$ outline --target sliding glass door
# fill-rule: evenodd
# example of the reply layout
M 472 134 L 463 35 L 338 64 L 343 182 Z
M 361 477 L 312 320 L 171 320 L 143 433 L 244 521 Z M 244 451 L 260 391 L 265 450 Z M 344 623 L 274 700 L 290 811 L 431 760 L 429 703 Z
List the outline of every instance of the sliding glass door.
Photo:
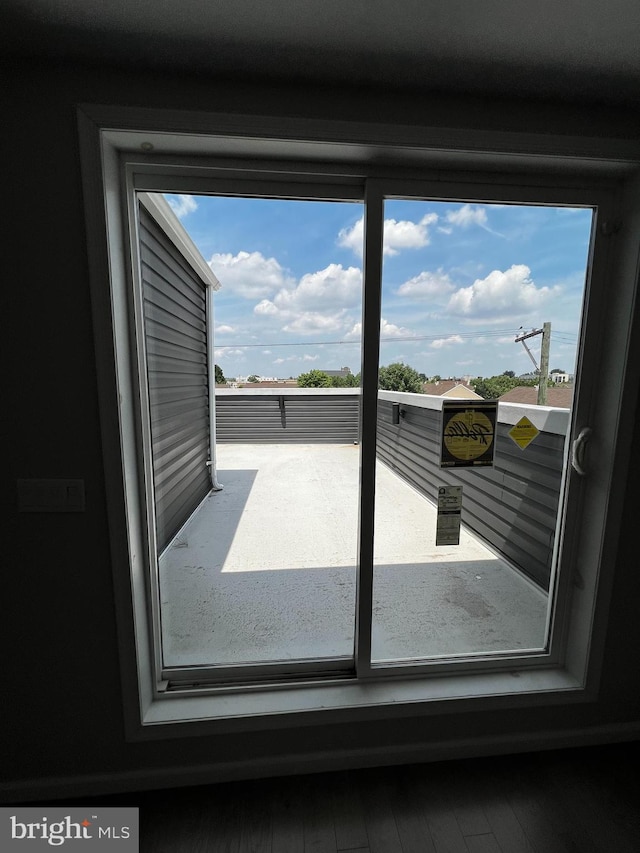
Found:
M 372 660 L 378 663 L 540 652 L 546 649 L 556 573 L 556 539 L 562 537 L 563 492 L 568 462 L 567 450 L 577 379 L 578 350 L 594 213 L 593 207 L 481 200 L 475 195 L 472 200 L 387 197 L 384 201 L 382 295 L 380 329 L 372 613 Z
M 131 178 L 135 190 L 160 196 L 221 285 L 207 315 L 196 282 L 170 289 L 181 259 L 166 260 L 139 241 L 138 288 L 143 396 L 156 547 L 151 559 L 156 635 L 164 677 L 173 683 L 204 684 L 318 676 L 369 678 L 397 672 L 533 663 L 558 654 L 560 616 L 568 596 L 567 567 L 583 520 L 578 511 L 587 484 L 579 474 L 588 420 L 599 356 L 604 266 L 596 223 L 610 202 L 607 192 L 545 186 L 533 180 L 405 181 L 378 179 L 324 182 L 273 175 L 261 181 L 189 176 L 150 171 Z M 188 455 L 198 473 L 192 507 L 172 528 L 166 510 L 171 465 L 180 491 Z M 195 405 L 198 423 L 214 437 L 209 455 L 189 408 Z

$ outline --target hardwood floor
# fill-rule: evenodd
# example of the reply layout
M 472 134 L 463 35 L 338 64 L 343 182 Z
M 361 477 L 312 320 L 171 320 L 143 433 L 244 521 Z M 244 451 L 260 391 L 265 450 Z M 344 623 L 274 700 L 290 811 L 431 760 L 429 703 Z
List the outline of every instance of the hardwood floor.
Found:
M 640 743 L 624 744 L 486 758 L 249 781 L 98 798 L 101 804 L 140 806 L 141 853 L 326 853 L 640 853 Z

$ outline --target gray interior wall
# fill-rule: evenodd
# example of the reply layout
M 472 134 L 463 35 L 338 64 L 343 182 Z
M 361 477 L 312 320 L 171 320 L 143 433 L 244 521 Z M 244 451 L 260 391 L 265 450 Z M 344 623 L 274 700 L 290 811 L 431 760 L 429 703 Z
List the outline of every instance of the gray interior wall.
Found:
M 143 291 L 156 518 L 158 547 L 161 552 L 210 491 L 209 460 L 209 410 L 206 311 L 206 288 L 148 212 L 140 205 L 140 225 L 139 234 L 142 287 Z
M 431 500 L 436 500 L 438 487 L 444 485 L 463 485 L 462 522 L 479 535 L 522 570 L 542 588 L 548 590 L 563 462 L 564 440 L 562 436 L 541 432 L 525 453 L 507 436 L 511 425 L 497 424 L 494 463 L 492 467 L 468 469 L 441 469 L 440 461 L 441 411 L 401 404 L 406 413 L 397 426 L 392 423 L 392 402 L 379 399 L 378 414 L 378 455 L 383 461 Z
M 632 662 L 640 643 L 640 574 L 637 570 L 637 483 L 640 476 L 640 455 L 632 456 L 626 480 L 614 484 L 626 494 L 618 554 L 609 557 L 602 571 L 613 578 L 612 605 L 597 619 L 609 621 L 600 689 L 588 702 L 499 710 L 478 700 L 469 713 L 421 715 L 406 709 L 401 720 L 395 715 L 352 722 L 347 713 L 321 726 L 300 726 L 134 743 L 126 739 L 122 712 L 120 664 L 104 474 L 105 466 L 119 466 L 119 458 L 104 457 L 99 416 L 94 334 L 108 347 L 110 326 L 99 318 L 93 326 L 75 107 L 84 102 L 278 116 L 287 115 L 452 127 L 474 130 L 497 129 L 640 138 L 638 113 L 518 100 L 507 102 L 343 89 L 281 88 L 266 84 L 122 73 L 110 68 L 64 68 L 31 64 L 2 69 L 0 104 L 3 128 L 3 188 L 10 215 L 4 216 L 6 302 L 3 307 L 5 339 L 13 342 L 3 372 L 4 410 L 19 414 L 4 422 L 3 634 L 2 775 L 7 799 L 21 781 L 31 791 L 35 780 L 51 781 L 61 793 L 88 791 L 92 783 L 120 788 L 162 783 L 168 776 L 185 781 L 208 778 L 212 773 L 249 774 L 254 760 L 278 773 L 288 758 L 302 768 L 382 762 L 399 753 L 412 760 L 430 750 L 441 758 L 485 750 L 562 745 L 576 735 L 592 741 L 618 731 L 622 737 L 640 724 L 640 671 Z M 83 513 L 18 514 L 14 481 L 22 476 L 84 478 L 87 510 Z

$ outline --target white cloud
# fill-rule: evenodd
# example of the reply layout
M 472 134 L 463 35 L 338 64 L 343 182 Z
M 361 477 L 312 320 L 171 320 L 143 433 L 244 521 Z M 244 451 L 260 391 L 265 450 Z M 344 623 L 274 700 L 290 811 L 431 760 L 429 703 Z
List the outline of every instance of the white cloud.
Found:
M 267 299 L 263 299 L 258 304 L 254 306 L 254 313 L 262 315 L 276 315 L 279 313 L 278 309 L 273 302 Z
M 339 246 L 350 249 L 360 257 L 363 255 L 364 227 L 364 217 L 362 217 L 350 228 L 342 229 L 339 233 L 337 241 Z
M 318 312 L 303 312 L 294 317 L 291 321 L 286 323 L 283 327 L 283 331 L 292 332 L 298 334 L 334 333 L 339 332 L 344 328 L 344 320 L 345 310 L 332 314 L 326 314 Z
M 423 271 L 416 276 L 403 283 L 398 289 L 397 294 L 404 297 L 427 298 L 425 297 L 433 298 L 442 297 L 449 294 L 455 288 L 448 275 L 440 269 L 436 272 Z
M 430 347 L 436 349 L 441 349 L 444 347 L 463 343 L 462 337 L 458 335 L 451 335 L 450 337 L 438 339 L 431 342 Z
M 474 225 L 483 227 L 487 225 L 487 217 L 486 210 L 481 207 L 475 207 L 466 203 L 463 207 L 455 211 L 448 211 L 446 215 L 446 220 L 451 224 L 464 228 Z
M 208 262 L 210 267 L 227 292 L 250 299 L 254 299 L 269 296 L 281 288 L 291 286 L 292 280 L 275 258 L 266 258 L 259 252 L 251 252 L 241 251 L 236 255 L 215 253 Z
M 383 242 L 383 254 L 391 256 L 396 255 L 403 249 L 420 248 L 428 245 L 430 241 L 428 229 L 430 225 L 435 224 L 438 220 L 438 215 L 434 213 L 428 213 L 417 222 L 402 220 L 388 219 L 384 221 Z M 364 217 L 361 217 L 350 229 L 342 229 L 339 233 L 337 242 L 339 246 L 350 249 L 361 257 L 363 253 Z
M 164 197 L 177 217 L 181 219 L 193 212 L 199 207 L 193 196 L 184 194 L 173 195 L 175 196 L 168 195 Z
M 306 354 L 302 356 L 295 355 L 287 357 L 280 357 L 274 360 L 273 364 L 283 364 L 287 362 L 296 362 L 305 361 L 303 362 L 315 361 L 319 359 L 319 355 L 312 355 Z
M 389 322 L 383 318 L 381 318 L 380 333 L 380 338 L 403 338 L 415 336 L 415 333 L 408 329 L 407 328 L 398 326 Z
M 400 338 L 415 337 L 415 333 L 408 329 L 388 322 L 385 318 L 381 318 L 380 329 L 380 338 Z M 362 326 L 361 322 L 357 322 L 352 327 L 350 331 L 345 335 L 345 339 L 350 340 L 360 340 L 362 335 Z
M 500 237 L 505 235 L 490 228 L 488 224 L 486 209 L 483 207 L 474 207 L 468 203 L 455 211 L 448 211 L 446 215 L 446 221 L 452 225 L 465 229 L 471 226 L 477 226 L 494 235 Z M 492 207 L 499 207 L 499 205 L 492 205 Z M 450 231 L 444 233 L 451 233 L 451 229 Z M 443 231 L 446 229 L 438 229 Z
M 361 322 L 356 322 L 352 327 L 344 336 L 346 340 L 352 340 L 359 341 L 362 336 L 362 326 Z
M 346 307 L 354 307 L 360 303 L 362 287 L 362 271 L 355 267 L 343 268 L 341 264 L 330 264 L 325 269 L 304 275 L 295 288 L 281 288 L 273 299 L 273 303 L 282 311 L 320 311 Z
M 438 221 L 438 214 L 431 213 L 426 215 L 417 223 L 406 221 L 397 221 L 393 219 L 385 220 L 384 225 L 384 237 L 383 254 L 396 255 L 400 249 L 419 248 L 428 245 L 430 241 L 428 231 L 428 226 Z
M 236 327 L 228 325 L 221 325 L 216 327 L 215 328 L 215 334 L 228 334 L 236 332 Z
M 355 267 L 344 268 L 339 264 L 331 264 L 324 269 L 313 273 L 305 274 L 295 286 L 282 287 L 271 299 L 262 299 L 253 309 L 254 313 L 272 321 L 279 322 L 283 331 L 301 334 L 343 333 L 346 326 L 350 321 L 346 314 L 349 309 L 359 307 L 361 299 L 362 281 L 362 271 Z
M 243 356 L 245 353 L 244 349 L 236 349 L 228 347 L 222 347 L 214 350 L 214 355 L 216 359 Z
M 494 270 L 483 279 L 477 279 L 471 286 L 460 289 L 450 297 L 447 308 L 449 314 L 465 319 L 470 322 L 492 322 L 519 321 L 538 312 L 540 308 L 559 292 L 560 288 L 537 287 L 530 277 L 530 269 L 524 264 L 511 266 L 507 271 Z

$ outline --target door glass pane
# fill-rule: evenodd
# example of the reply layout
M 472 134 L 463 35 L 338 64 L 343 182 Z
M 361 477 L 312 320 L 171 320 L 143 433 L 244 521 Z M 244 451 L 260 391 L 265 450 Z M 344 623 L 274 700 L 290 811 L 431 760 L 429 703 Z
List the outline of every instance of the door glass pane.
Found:
M 166 196 L 172 208 L 222 285 L 214 297 L 213 339 L 216 380 L 215 423 L 215 478 L 222 489 L 210 491 L 208 447 L 202 448 L 202 435 L 214 428 L 212 403 L 207 390 L 207 320 L 197 284 L 176 285 L 173 280 L 182 272 L 179 260 L 158 259 L 159 250 L 142 230 L 142 250 L 158 538 L 163 659 L 165 667 L 250 664 L 337 659 L 353 663 L 358 498 L 362 260 L 362 205 L 352 203 L 207 196 Z M 192 505 L 184 506 L 188 478 L 197 479 Z
M 554 549 L 561 506 L 561 494 L 592 221 L 593 209 L 531 205 L 387 199 L 385 206 L 373 588 L 372 659 L 378 662 L 544 649 L 554 577 Z M 498 400 L 496 415 L 479 410 L 487 400 Z

